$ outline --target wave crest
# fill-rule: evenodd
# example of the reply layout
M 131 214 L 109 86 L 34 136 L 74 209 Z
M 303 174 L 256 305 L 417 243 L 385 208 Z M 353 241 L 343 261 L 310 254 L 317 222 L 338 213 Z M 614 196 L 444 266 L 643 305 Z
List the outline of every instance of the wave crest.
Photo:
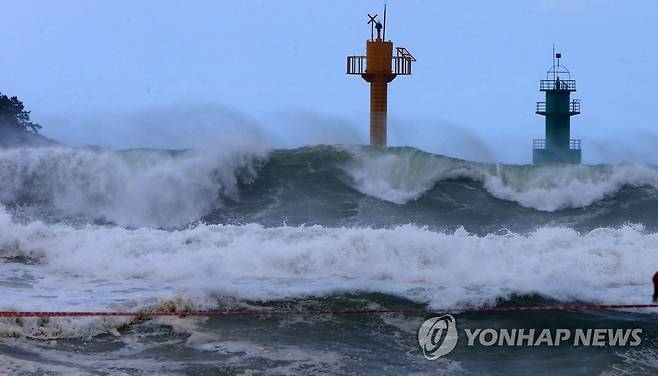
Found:
M 470 162 L 427 153 L 413 148 L 349 148 L 354 160 L 344 169 L 352 179 L 354 187 L 363 193 L 397 204 L 402 204 L 418 199 L 433 188 L 439 181 L 462 178 L 480 182 L 491 195 L 497 198 L 515 202 L 525 207 L 545 211 L 551 211 L 588 206 L 618 191 L 624 186 L 648 186 L 658 189 L 658 171 L 655 167 L 639 164 L 597 165 L 548 165 L 544 166 L 489 164 Z
M 3 203 L 26 204 L 44 203 L 59 213 L 72 216 L 81 215 L 86 217 L 134 227 L 143 226 L 165 227 L 185 225 L 221 205 L 223 198 L 237 197 L 239 179 L 248 180 L 255 178 L 254 164 L 257 154 L 235 150 L 187 151 L 147 150 L 141 149 L 116 152 L 108 150 L 57 148 L 38 148 L 0 149 L 0 199 Z
M 0 220 L 0 255 L 6 262 L 0 263 L 4 301 L 1 310 L 103 310 L 118 306 L 143 307 L 154 302 L 180 300 L 199 309 L 215 309 L 221 296 L 244 301 L 268 301 L 345 293 L 374 292 L 401 297 L 436 308 L 494 305 L 497 298 L 533 294 L 561 301 L 579 301 L 614 304 L 648 302 L 651 292 L 650 276 L 655 272 L 655 255 L 658 234 L 645 233 L 642 227 L 601 228 L 583 234 L 570 229 L 546 227 L 525 235 L 508 232 L 479 236 L 461 230 L 443 233 L 411 225 L 385 229 L 310 226 L 266 228 L 260 225 L 200 225 L 186 230 L 170 231 L 88 225 L 78 228 L 65 225 L 49 225 L 39 222 L 16 224 L 5 214 Z M 37 263 L 10 261 L 36 257 Z

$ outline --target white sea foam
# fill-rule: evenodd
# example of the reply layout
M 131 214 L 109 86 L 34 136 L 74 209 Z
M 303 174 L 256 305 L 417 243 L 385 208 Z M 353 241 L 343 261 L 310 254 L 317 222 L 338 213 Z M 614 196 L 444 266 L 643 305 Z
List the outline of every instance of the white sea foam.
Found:
M 252 165 L 254 157 L 265 152 L 260 146 L 247 143 L 234 143 L 212 150 L 177 152 L 150 150 L 135 150 L 120 152 L 104 150 L 75 149 L 62 147 L 31 149 L 0 149 L 0 201 L 5 203 L 26 200 L 32 203 L 44 201 L 65 215 L 84 215 L 93 219 L 101 219 L 128 226 L 181 226 L 195 220 L 221 204 L 221 197 L 237 197 L 238 177 L 255 177 Z
M 615 229 L 603 228 L 582 234 L 567 228 L 543 228 L 526 235 L 512 234 L 477 236 L 460 229 L 452 233 L 436 232 L 410 225 L 387 229 L 358 228 L 292 227 L 266 228 L 258 224 L 234 225 L 200 225 L 186 230 L 166 231 L 145 228 L 132 230 L 119 227 L 50 225 L 39 222 L 16 224 L 5 211 L 0 216 L 0 256 L 36 259 L 36 263 L 2 262 L 0 268 L 3 293 L 0 310 L 62 310 L 139 309 L 169 302 L 179 308 L 205 309 L 217 307 L 224 298 L 266 300 L 298 298 L 344 292 L 372 291 L 396 295 L 436 307 L 492 305 L 497 297 L 537 293 L 562 301 L 575 300 L 602 303 L 647 303 L 651 293 L 650 278 L 655 271 L 655 262 L 658 251 L 658 234 L 645 233 L 641 227 L 627 226 Z M 45 324 L 26 320 L 20 326 L 13 320 L 3 321 L 0 330 L 3 334 L 24 334 L 47 337 L 87 335 L 120 325 L 128 320 L 58 320 Z
M 200 219 L 203 215 L 220 208 L 225 198 L 238 198 L 238 181 L 257 179 L 253 161 L 263 158 L 266 151 L 257 141 L 231 140 L 212 150 L 193 150 L 175 153 L 161 150 L 135 150 L 119 152 L 107 150 L 75 149 L 61 147 L 33 149 L 0 149 L 0 203 L 42 203 L 57 218 L 82 215 L 86 220 L 98 219 L 133 227 L 179 227 Z M 362 193 L 399 204 L 403 204 L 421 197 L 440 181 L 453 178 L 465 178 L 481 182 L 486 190 L 495 197 L 516 202 L 526 207 L 547 211 L 586 206 L 613 194 L 626 185 L 658 187 L 658 170 L 651 166 L 635 164 L 591 166 L 513 166 L 473 163 L 430 154 L 411 148 L 382 149 L 363 147 L 345 147 L 354 157 L 342 166 L 351 178 L 351 184 Z
M 525 207 L 546 211 L 554 211 L 567 208 L 584 207 L 615 193 L 625 185 L 658 187 L 658 169 L 647 165 L 635 164 L 603 165 L 597 166 L 579 165 L 545 166 L 497 165 L 469 162 L 426 153 L 413 148 L 398 148 L 382 149 L 349 147 L 355 160 L 344 168 L 353 181 L 354 187 L 363 193 L 398 204 L 403 204 L 419 198 L 442 180 L 457 178 L 466 178 L 481 182 L 486 190 L 495 197 L 516 202 Z

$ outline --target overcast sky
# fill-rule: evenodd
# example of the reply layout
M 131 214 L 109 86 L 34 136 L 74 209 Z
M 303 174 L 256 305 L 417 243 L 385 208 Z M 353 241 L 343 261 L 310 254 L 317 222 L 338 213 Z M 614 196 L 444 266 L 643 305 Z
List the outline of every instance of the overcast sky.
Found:
M 125 147 L 185 147 L 223 135 L 221 130 L 231 126 L 256 129 L 275 145 L 287 147 L 317 142 L 362 143 L 368 140 L 368 86 L 360 77 L 345 75 L 345 56 L 365 53 L 365 42 L 370 33 L 366 13 L 382 13 L 383 1 L 156 1 L 24 0 L 3 2 L 0 17 L 2 36 L 0 55 L 0 92 L 19 96 L 44 128 L 42 133 L 69 143 Z M 407 47 L 417 59 L 412 77 L 398 77 L 389 87 L 389 140 L 391 145 L 410 145 L 430 151 L 473 159 L 523 163 L 531 160 L 531 139 L 543 137 L 543 118 L 534 114 L 535 102 L 543 99 L 537 85 L 551 64 L 551 49 L 554 42 L 579 85 L 574 97 L 582 99 L 582 115 L 572 118 L 572 138 L 583 138 L 585 163 L 628 160 L 657 162 L 658 120 L 658 1 L 650 0 L 421 1 L 389 0 L 387 36 L 397 46 Z

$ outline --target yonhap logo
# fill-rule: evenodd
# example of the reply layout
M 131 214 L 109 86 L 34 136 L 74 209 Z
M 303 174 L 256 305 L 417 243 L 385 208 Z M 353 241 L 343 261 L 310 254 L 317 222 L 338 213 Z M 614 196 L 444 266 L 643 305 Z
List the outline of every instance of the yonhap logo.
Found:
M 429 360 L 435 360 L 451 352 L 456 346 L 458 340 L 458 336 L 455 318 L 449 314 L 438 317 L 434 317 L 427 320 L 422 324 L 418 331 L 418 341 L 423 351 L 425 358 Z
M 613 329 L 607 328 L 554 328 L 550 329 L 518 328 L 496 328 L 474 329 L 466 328 L 463 329 L 467 342 L 464 346 L 468 347 L 479 346 L 487 347 L 496 346 L 509 346 L 535 348 L 542 346 L 555 346 L 568 345 L 576 347 L 598 347 L 635 347 L 641 345 L 643 329 L 639 328 Z M 426 359 L 435 360 L 453 351 L 458 341 L 458 332 L 455 318 L 449 314 L 431 318 L 423 322 L 418 331 L 418 342 Z

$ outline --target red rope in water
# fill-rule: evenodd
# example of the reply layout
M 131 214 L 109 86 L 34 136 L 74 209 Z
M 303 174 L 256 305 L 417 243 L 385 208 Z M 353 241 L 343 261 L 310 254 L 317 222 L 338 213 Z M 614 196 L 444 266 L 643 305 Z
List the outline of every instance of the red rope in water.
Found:
M 394 314 L 443 313 L 482 313 L 505 312 L 537 312 L 560 311 L 597 311 L 621 309 L 658 308 L 658 304 L 610 304 L 608 305 L 562 305 L 540 306 L 508 307 L 460 308 L 426 309 L 374 309 L 340 310 L 256 310 L 234 311 L 200 311 L 178 312 L 161 311 L 143 312 L 132 312 L 110 311 L 99 312 L 87 311 L 0 311 L 0 317 L 16 318 L 21 317 L 144 317 L 170 317 L 174 316 L 183 317 L 228 317 L 305 315 L 361 315 Z

